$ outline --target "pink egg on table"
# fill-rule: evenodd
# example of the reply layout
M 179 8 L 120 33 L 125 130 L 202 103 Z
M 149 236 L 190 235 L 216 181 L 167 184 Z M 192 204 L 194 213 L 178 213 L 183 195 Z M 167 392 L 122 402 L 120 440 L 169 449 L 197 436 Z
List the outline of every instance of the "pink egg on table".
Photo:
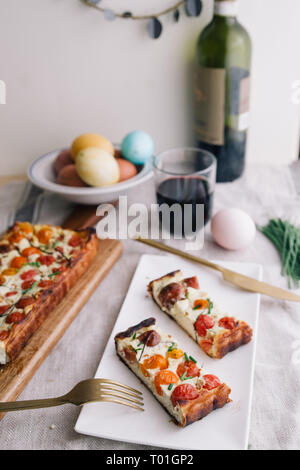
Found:
M 256 228 L 253 219 L 245 212 L 239 209 L 233 208 L 222 209 L 217 212 L 212 219 L 211 224 L 211 232 L 214 239 L 219 245 L 228 250 L 238 250 L 243 249 L 250 245 L 255 238 Z

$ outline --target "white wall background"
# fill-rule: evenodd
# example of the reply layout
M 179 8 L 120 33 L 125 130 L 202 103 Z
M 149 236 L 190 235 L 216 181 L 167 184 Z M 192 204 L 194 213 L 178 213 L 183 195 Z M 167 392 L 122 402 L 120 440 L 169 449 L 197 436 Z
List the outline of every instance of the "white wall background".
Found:
M 193 143 L 189 93 L 189 70 L 197 34 L 212 16 L 212 0 L 205 0 L 202 16 L 192 20 L 183 16 L 177 25 L 169 18 L 164 18 L 165 32 L 156 42 L 146 36 L 145 23 L 120 20 L 108 22 L 95 10 L 87 7 L 78 0 L 0 0 L 0 79 L 5 81 L 7 89 L 7 104 L 0 106 L 0 174 L 23 173 L 30 161 L 49 150 L 68 145 L 77 134 L 90 131 L 99 132 L 116 142 L 121 140 L 128 131 L 138 128 L 148 131 L 155 139 L 157 149 Z M 248 150 L 248 161 L 276 164 L 287 163 L 297 158 L 299 135 L 299 122 L 300 106 L 291 103 L 291 83 L 300 77 L 299 45 L 300 41 L 300 0 L 240 0 L 239 18 L 249 31 L 253 40 L 253 62 L 251 108 L 252 114 Z M 172 4 L 174 0 L 102 0 L 101 5 L 123 11 L 130 10 L 139 13 L 148 13 Z

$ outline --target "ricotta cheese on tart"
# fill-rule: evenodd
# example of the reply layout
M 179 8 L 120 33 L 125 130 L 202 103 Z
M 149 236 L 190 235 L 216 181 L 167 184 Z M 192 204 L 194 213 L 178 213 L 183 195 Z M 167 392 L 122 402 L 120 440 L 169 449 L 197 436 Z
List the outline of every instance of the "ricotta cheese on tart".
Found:
M 153 299 L 163 311 L 173 318 L 199 345 L 205 353 L 214 358 L 220 358 L 229 352 L 250 341 L 252 337 L 252 330 L 246 323 L 224 313 L 220 309 L 215 302 L 212 297 L 200 289 L 197 277 L 185 278 L 181 271 L 177 270 L 151 282 L 147 287 Z

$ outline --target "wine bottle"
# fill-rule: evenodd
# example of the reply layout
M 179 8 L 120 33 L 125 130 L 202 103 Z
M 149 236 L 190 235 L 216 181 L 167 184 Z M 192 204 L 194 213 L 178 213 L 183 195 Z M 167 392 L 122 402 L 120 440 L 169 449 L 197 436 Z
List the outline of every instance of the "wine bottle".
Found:
M 196 49 L 196 67 L 194 81 L 195 124 L 195 134 L 198 147 L 211 151 L 217 159 L 217 182 L 231 181 L 237 178 L 242 174 L 244 169 L 249 110 L 250 71 L 251 53 L 251 40 L 245 28 L 236 19 L 238 0 L 214 0 L 214 15 L 212 20 L 201 33 L 198 39 Z

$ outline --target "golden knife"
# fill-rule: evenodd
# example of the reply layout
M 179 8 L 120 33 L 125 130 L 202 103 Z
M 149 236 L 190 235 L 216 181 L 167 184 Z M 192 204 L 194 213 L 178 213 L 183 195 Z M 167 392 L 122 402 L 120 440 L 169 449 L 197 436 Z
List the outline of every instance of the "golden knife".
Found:
M 252 278 L 228 269 L 204 259 L 174 248 L 154 240 L 137 237 L 135 240 L 145 244 L 171 253 L 201 264 L 216 270 L 222 273 L 224 280 L 225 280 L 245 290 L 263 294 L 283 300 L 287 300 L 291 301 L 300 302 L 300 296 L 292 292 L 273 286 L 269 284 Z

